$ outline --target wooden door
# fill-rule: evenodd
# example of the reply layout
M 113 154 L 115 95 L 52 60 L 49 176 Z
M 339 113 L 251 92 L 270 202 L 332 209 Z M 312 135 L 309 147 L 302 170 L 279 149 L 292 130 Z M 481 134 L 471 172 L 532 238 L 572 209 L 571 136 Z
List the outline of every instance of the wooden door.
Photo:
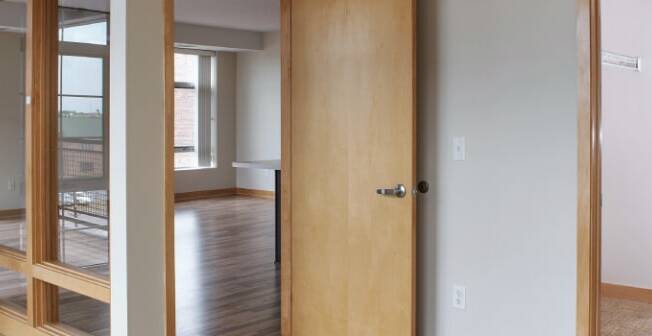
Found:
M 415 304 L 415 197 L 411 192 L 415 182 L 415 2 L 411 0 L 291 0 L 291 33 L 285 37 L 290 43 L 291 56 L 286 64 L 291 70 L 290 156 L 291 224 L 291 330 L 293 336 L 408 336 L 414 334 Z M 408 191 L 404 198 L 377 195 L 377 187 L 390 188 L 403 183 Z

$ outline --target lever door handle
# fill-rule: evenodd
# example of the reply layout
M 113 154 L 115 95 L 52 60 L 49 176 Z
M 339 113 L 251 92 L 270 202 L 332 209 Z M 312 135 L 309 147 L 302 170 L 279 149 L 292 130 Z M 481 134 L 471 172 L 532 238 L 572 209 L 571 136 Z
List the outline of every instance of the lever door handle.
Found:
M 386 189 L 380 188 L 376 190 L 377 194 L 380 195 L 384 196 L 402 198 L 406 196 L 407 192 L 407 191 L 406 187 L 402 184 L 398 184 L 395 188 L 391 189 Z

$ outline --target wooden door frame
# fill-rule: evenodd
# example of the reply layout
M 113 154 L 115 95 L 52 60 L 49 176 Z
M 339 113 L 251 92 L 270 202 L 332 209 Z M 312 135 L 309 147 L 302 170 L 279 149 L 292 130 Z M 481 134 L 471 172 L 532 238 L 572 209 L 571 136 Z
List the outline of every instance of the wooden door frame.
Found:
M 281 193 L 282 197 L 281 204 L 281 323 L 281 336 L 292 336 L 292 218 L 291 214 L 292 206 L 291 188 L 292 184 L 292 163 L 291 159 L 292 147 L 292 70 L 292 0 L 281 0 L 281 25 L 280 29 L 281 41 Z
M 601 246 L 601 79 L 601 42 L 600 19 L 600 0 L 577 0 L 578 75 L 578 158 L 577 249 L 577 336 L 599 336 L 600 328 Z

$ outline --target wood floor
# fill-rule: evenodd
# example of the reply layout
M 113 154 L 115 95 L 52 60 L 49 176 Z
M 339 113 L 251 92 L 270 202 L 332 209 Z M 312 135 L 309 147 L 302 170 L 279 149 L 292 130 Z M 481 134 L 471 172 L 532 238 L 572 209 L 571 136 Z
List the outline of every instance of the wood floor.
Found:
M 178 204 L 175 217 L 177 294 L 177 335 L 212 335 L 229 336 L 280 335 L 280 270 L 274 263 L 274 201 L 263 199 L 236 196 Z
M 280 335 L 280 270 L 274 263 L 274 201 L 265 199 L 233 196 L 220 198 L 180 203 L 176 207 L 176 233 L 177 317 L 177 336 L 267 336 Z M 109 335 L 109 309 L 107 305 L 67 291 L 60 291 L 61 322 L 93 335 Z M 13 273 L 0 270 L 0 298 L 18 305 L 24 305 L 24 282 Z M 103 247 L 96 249 L 93 245 L 98 237 L 91 237 L 83 244 L 91 244 L 87 251 L 102 251 Z M 98 256 L 90 256 L 93 261 Z
M 601 336 L 648 336 L 652 335 L 652 304 L 611 298 L 603 297 L 601 307 Z

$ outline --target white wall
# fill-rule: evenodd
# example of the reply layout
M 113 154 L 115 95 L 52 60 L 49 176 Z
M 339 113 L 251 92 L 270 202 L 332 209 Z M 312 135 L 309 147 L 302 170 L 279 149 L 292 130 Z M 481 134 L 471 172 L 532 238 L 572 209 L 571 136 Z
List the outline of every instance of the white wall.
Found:
M 237 160 L 263 160 L 280 159 L 281 125 L 280 104 L 281 96 L 280 86 L 281 82 L 280 47 L 280 33 L 264 33 L 264 50 L 260 52 L 239 53 L 237 59 Z M 264 190 L 274 190 L 274 171 L 238 169 L 237 174 L 237 187 L 242 188 Z
M 425 0 L 419 2 L 419 52 L 420 176 L 432 183 L 433 191 L 420 200 L 419 255 L 419 336 L 575 336 L 576 282 L 577 82 L 576 1 L 560 0 Z M 468 308 L 464 311 L 452 309 L 452 289 L 454 284 L 467 286 Z M 452 161 L 452 140 L 453 136 L 466 136 L 468 149 L 467 161 Z
M 218 72 L 217 125 L 217 167 L 204 169 L 179 171 L 175 173 L 176 183 L 175 193 L 182 192 L 234 188 L 236 184 L 236 170 L 231 166 L 236 157 L 235 147 L 236 129 L 235 119 L 236 105 L 236 54 L 228 52 L 218 52 Z
M 212 27 L 182 23 L 175 23 L 175 43 L 184 45 L 187 44 L 193 45 L 205 50 L 225 49 L 240 50 L 262 50 L 262 46 L 263 34 L 259 32 L 254 32 L 241 30 L 216 27 Z
M 24 82 L 24 63 L 23 44 L 21 35 L 12 33 L 0 33 L 0 91 L 0 210 L 17 209 L 24 209 L 24 158 L 25 149 L 24 136 L 24 107 L 22 94 Z M 15 186 L 15 190 L 10 190 L 9 186 L 12 181 Z
M 602 0 L 603 24 L 603 50 L 643 58 L 643 72 L 638 73 L 603 65 L 603 197 L 603 282 L 636 287 L 652 289 L 652 219 L 652 156 L 649 151 L 652 141 L 652 70 L 649 63 L 652 59 L 652 2 L 642 0 Z

